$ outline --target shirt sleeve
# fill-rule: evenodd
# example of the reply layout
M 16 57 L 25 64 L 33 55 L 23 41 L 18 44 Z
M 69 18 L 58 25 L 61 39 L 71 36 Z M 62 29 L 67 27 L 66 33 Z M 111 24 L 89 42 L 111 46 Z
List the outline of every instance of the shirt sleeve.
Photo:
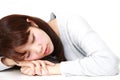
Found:
M 0 57 L 0 71 L 10 68 L 12 68 L 5 65 L 1 62 L 2 57 Z
M 72 27 L 77 26 L 78 26 L 81 31 L 82 29 L 81 33 L 79 30 L 76 40 L 77 38 L 77 44 L 79 48 L 83 48 L 81 49 L 86 53 L 84 58 L 80 59 L 79 58 L 73 61 L 71 61 L 61 62 L 61 73 L 65 75 L 78 75 L 95 76 L 102 76 L 111 75 L 115 75 L 119 72 L 118 67 L 119 61 L 118 59 L 113 53 L 107 46 L 97 33 L 93 31 L 87 23 L 82 18 L 78 17 L 73 17 L 73 19 L 72 17 L 68 23 L 69 26 L 74 26 Z M 70 25 L 69 24 L 70 22 Z

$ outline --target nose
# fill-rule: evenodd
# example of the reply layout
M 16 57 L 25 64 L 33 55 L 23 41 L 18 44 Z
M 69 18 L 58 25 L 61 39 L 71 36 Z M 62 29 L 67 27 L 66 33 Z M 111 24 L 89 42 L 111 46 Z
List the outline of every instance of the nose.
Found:
M 33 47 L 33 51 L 39 54 L 42 53 L 42 48 L 41 44 L 37 44 L 37 45 Z

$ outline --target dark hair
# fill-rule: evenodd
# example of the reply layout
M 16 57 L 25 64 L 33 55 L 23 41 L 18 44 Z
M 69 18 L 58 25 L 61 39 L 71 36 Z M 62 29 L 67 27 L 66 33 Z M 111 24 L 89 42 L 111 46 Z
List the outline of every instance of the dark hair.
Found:
M 60 39 L 56 34 L 50 27 L 47 23 L 39 18 L 26 15 L 14 14 L 13 15 L 9 15 L 5 17 L 3 17 L 0 21 L 0 56 L 4 56 L 15 60 L 23 60 L 24 58 L 24 54 L 26 53 L 19 53 L 14 50 L 15 48 L 26 43 L 28 39 L 30 32 L 27 31 L 28 29 L 31 25 L 31 23 L 26 21 L 28 20 L 26 19 L 29 19 L 35 22 L 39 27 L 41 29 L 47 33 L 51 39 L 53 43 L 54 47 L 54 51 L 53 52 L 50 56 L 55 56 L 59 62 L 60 61 L 65 60 L 63 47 Z

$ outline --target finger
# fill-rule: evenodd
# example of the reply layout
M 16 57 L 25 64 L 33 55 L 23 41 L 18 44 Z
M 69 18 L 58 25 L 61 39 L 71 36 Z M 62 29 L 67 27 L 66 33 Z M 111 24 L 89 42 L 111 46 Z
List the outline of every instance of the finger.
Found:
M 35 68 L 35 74 L 40 75 L 42 75 L 41 69 L 41 65 L 40 65 L 39 61 L 32 61 L 33 64 L 34 62 Z
M 49 74 L 45 72 L 46 71 L 42 69 L 41 72 L 42 70 L 42 76 L 45 76 Z
M 30 68 L 27 69 L 27 74 L 30 75 L 35 75 L 35 70 L 33 70 Z
M 31 62 L 23 61 L 25 62 L 20 62 L 18 65 L 22 67 L 25 67 L 24 71 L 26 69 L 27 71 L 26 67 L 31 69 L 31 73 L 35 74 L 35 65 Z M 27 72 L 27 74 L 28 74 L 28 73 Z
M 31 62 L 23 61 L 21 62 L 20 62 L 16 65 L 18 66 L 22 66 L 31 67 L 33 69 L 35 65 Z
M 35 75 L 34 71 L 32 71 L 30 67 L 22 67 L 21 70 L 22 73 L 26 75 Z
M 45 60 L 44 62 L 48 65 L 54 66 L 55 64 L 55 63 Z
M 26 61 L 19 61 L 21 62 L 16 62 L 18 63 L 17 66 L 28 66 L 29 64 L 28 63 L 30 62 Z
M 47 65 L 46 65 L 45 61 L 40 61 L 42 68 L 42 75 L 47 75 L 48 73 Z

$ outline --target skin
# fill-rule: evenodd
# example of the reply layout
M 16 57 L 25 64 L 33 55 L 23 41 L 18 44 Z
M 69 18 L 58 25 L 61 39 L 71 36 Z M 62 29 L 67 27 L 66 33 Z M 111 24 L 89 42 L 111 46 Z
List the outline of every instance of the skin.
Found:
M 2 61 L 5 65 L 10 66 L 15 66 L 13 65 L 21 66 L 21 71 L 23 74 L 30 75 L 54 75 L 61 74 L 60 69 L 60 64 L 55 64 L 51 62 L 44 60 L 38 60 L 46 56 L 51 54 L 53 52 L 54 48 L 53 44 L 49 36 L 42 30 L 38 28 L 36 24 L 32 21 L 28 19 L 26 20 L 32 23 L 34 27 L 30 27 L 28 31 L 30 31 L 30 35 L 27 43 L 23 45 L 16 48 L 14 49 L 18 52 L 22 52 L 20 53 L 26 52 L 25 58 L 24 61 L 16 62 L 8 58 L 3 58 Z M 50 25 L 50 26 L 55 32 L 59 37 L 59 31 L 57 25 L 56 19 L 55 19 L 47 23 Z
M 18 52 L 22 53 L 26 52 L 25 59 L 26 60 L 33 60 L 40 59 L 52 53 L 54 49 L 53 44 L 49 36 L 42 30 L 38 28 L 34 27 L 30 27 L 28 31 L 30 31 L 30 33 L 29 38 L 27 43 L 23 45 L 16 48 L 15 50 Z

